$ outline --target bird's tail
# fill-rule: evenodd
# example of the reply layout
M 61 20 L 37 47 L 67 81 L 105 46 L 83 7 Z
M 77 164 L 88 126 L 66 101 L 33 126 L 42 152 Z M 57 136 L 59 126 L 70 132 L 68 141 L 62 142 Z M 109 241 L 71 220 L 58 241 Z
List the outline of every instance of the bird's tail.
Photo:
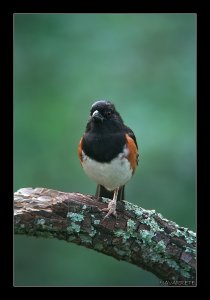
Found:
M 114 193 L 114 191 L 109 191 L 106 189 L 101 185 L 97 185 L 96 196 L 97 198 L 102 197 L 106 198 L 113 199 Z M 121 186 L 123 187 L 120 187 L 118 194 L 117 201 L 124 200 L 124 187 L 126 186 Z

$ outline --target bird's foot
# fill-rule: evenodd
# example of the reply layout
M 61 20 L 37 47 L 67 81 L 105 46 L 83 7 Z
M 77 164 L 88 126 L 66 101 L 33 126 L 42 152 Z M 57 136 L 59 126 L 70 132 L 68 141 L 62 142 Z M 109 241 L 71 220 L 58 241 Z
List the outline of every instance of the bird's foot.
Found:
M 114 199 L 110 201 L 107 208 L 103 208 L 102 211 L 107 211 L 109 212 L 105 215 L 104 219 L 108 217 L 109 215 L 114 214 L 112 215 L 116 216 L 116 199 L 115 201 Z

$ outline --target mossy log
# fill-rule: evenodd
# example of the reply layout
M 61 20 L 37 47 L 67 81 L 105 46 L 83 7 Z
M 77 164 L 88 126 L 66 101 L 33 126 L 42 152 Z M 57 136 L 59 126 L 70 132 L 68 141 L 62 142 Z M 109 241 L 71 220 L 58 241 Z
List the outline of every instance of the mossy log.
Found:
M 14 215 L 15 234 L 22 234 L 40 237 L 51 238 L 55 238 L 75 243 L 100 252 L 113 257 L 119 260 L 123 260 L 133 264 L 153 273 L 161 279 L 170 282 L 187 282 L 195 284 L 196 276 L 196 234 L 188 229 L 177 225 L 176 223 L 166 219 L 159 213 L 152 210 L 147 210 L 126 201 L 121 201 L 117 203 L 117 217 L 113 216 L 104 219 L 105 213 L 100 210 L 106 207 L 109 200 L 104 198 L 97 200 L 94 196 L 77 193 L 67 193 L 45 188 L 24 188 L 17 191 L 14 195 Z

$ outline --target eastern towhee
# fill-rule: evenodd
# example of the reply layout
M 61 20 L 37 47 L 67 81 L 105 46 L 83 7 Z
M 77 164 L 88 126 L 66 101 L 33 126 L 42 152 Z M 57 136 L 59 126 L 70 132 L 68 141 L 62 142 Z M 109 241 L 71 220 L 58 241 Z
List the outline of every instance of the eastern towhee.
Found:
M 108 211 L 105 217 L 107 217 L 111 214 L 116 215 L 116 200 L 124 200 L 124 186 L 131 178 L 134 173 L 138 163 L 138 148 L 135 136 L 132 130 L 125 125 L 120 115 L 116 110 L 114 105 L 110 101 L 100 100 L 93 104 L 90 111 L 90 118 L 87 124 L 85 133 L 79 142 L 78 153 L 81 164 L 86 174 L 97 183 L 96 197 L 105 197 L 113 200 L 109 202 L 108 207 L 102 210 Z

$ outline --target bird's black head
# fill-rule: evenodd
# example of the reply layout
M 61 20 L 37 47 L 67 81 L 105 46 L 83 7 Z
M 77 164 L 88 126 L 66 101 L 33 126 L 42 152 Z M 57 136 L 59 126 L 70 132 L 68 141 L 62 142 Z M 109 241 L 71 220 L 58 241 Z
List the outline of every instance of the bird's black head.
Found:
M 90 114 L 90 118 L 88 122 L 86 130 L 88 131 L 92 129 L 92 130 L 107 131 L 112 132 L 110 131 L 115 131 L 120 128 L 122 128 L 124 124 L 122 119 L 120 115 L 116 110 L 114 104 L 113 105 L 110 101 L 104 100 L 99 100 L 94 103 L 91 107 Z
M 90 113 L 91 120 L 95 123 L 103 123 L 108 121 L 112 122 L 117 121 L 123 123 L 123 121 L 121 117 L 117 111 L 116 110 L 114 104 L 113 104 L 109 101 L 103 100 L 99 100 L 94 103 L 91 108 Z

